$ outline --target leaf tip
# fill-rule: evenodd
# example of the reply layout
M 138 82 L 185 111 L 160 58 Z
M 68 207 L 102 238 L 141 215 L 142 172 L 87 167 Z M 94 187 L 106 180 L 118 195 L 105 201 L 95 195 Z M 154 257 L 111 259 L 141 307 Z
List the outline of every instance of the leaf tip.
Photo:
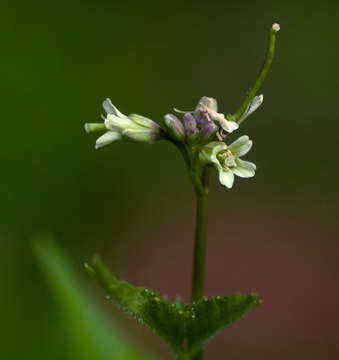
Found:
M 263 303 L 263 300 L 258 298 L 258 294 L 254 292 L 250 294 L 250 296 L 253 301 L 254 306 L 257 306 Z

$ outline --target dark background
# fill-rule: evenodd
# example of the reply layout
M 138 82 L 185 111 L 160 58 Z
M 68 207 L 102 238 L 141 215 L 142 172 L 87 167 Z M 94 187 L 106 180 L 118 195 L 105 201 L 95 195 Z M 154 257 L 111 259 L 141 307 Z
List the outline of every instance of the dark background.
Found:
M 273 67 L 262 89 L 265 96 L 264 106 L 248 119 L 234 137 L 248 133 L 255 145 L 246 158 L 258 165 L 257 177 L 247 180 L 237 179 L 231 192 L 218 184 L 215 176 L 211 186 L 209 239 L 207 253 L 206 295 L 256 291 L 265 303 L 209 343 L 207 359 L 338 359 L 339 353 L 338 174 L 338 139 L 339 123 L 338 70 L 339 2 L 325 1 L 276 2 L 208 1 L 135 2 L 125 1 L 66 1 L 50 2 L 38 1 L 3 1 L 1 7 L 1 151 L 0 304 L 1 326 L 1 359 L 71 359 L 66 335 L 56 302 L 49 291 L 31 250 L 31 239 L 37 234 L 48 232 L 54 234 L 61 249 L 71 257 L 75 267 L 82 273 L 82 263 L 94 253 L 101 253 L 116 275 L 138 285 L 148 286 L 173 299 L 179 294 L 188 301 L 193 242 L 194 198 L 180 155 L 170 143 L 160 142 L 153 146 L 119 143 L 94 151 L 95 135 L 85 135 L 83 123 L 100 121 L 101 101 L 109 96 L 122 112 L 143 114 L 157 121 L 174 106 L 191 110 L 202 95 L 217 97 L 221 113 L 233 113 L 239 106 L 262 64 L 270 25 L 276 21 L 281 25 Z M 115 318 L 141 348 L 150 349 L 160 359 L 169 359 L 169 351 L 154 335 L 112 309 Z M 91 280 L 86 279 L 100 301 L 104 294 Z

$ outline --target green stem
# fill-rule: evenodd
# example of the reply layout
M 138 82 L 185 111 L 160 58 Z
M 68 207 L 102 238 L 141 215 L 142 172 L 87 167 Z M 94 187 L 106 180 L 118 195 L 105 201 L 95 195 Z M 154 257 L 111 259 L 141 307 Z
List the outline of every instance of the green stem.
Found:
M 196 301 L 203 297 L 204 285 L 205 260 L 206 248 L 207 223 L 208 219 L 208 196 L 206 192 L 201 194 L 197 194 L 196 203 L 196 223 L 195 234 L 194 257 L 193 268 L 191 302 Z
M 203 297 L 204 287 L 206 244 L 207 227 L 208 217 L 208 193 L 209 177 L 210 167 L 204 166 L 201 170 L 201 165 L 198 156 L 198 152 L 191 149 L 182 144 L 176 144 L 183 156 L 187 167 L 196 196 L 196 222 L 195 233 L 194 254 L 192 280 L 191 297 L 191 302 L 196 301 Z M 203 352 L 201 349 L 191 360 L 203 360 Z
M 270 30 L 269 35 L 269 43 L 264 63 L 254 84 L 247 96 L 237 111 L 233 116 L 233 121 L 238 121 L 244 112 L 251 101 L 254 97 L 261 86 L 263 82 L 266 77 L 272 62 L 275 50 L 276 33 L 279 31 L 279 24 L 274 24 Z
M 196 191 L 196 217 L 195 236 L 194 251 L 193 268 L 192 279 L 191 302 L 196 301 L 203 297 L 204 293 L 205 266 L 206 248 L 207 229 L 208 223 L 208 196 L 209 174 L 209 168 L 205 166 L 200 177 L 199 172 L 195 171 L 196 176 L 198 176 L 200 186 L 197 189 L 193 180 L 193 185 Z M 203 360 L 203 352 L 201 349 L 191 360 Z
M 207 192 L 203 193 L 197 193 L 196 200 L 196 221 L 195 236 L 194 255 L 193 270 L 192 279 L 192 283 L 191 302 L 196 301 L 203 297 L 204 293 L 205 264 L 206 248 L 207 227 L 208 221 L 208 196 Z M 191 360 L 203 360 L 203 352 L 201 349 Z

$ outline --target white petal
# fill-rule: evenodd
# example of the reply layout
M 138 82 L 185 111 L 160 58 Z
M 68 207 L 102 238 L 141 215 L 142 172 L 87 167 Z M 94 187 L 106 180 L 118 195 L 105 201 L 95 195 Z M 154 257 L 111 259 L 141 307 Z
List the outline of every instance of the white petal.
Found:
M 195 111 L 200 110 L 204 110 L 202 109 L 207 108 L 211 110 L 216 112 L 218 108 L 217 101 L 215 98 L 203 96 L 199 101 L 199 102 L 195 110 Z
M 220 183 L 228 188 L 231 188 L 233 185 L 234 180 L 234 176 L 232 172 L 229 169 L 228 171 L 220 170 L 219 173 L 219 179 Z
M 156 132 L 153 131 L 148 129 L 143 128 L 142 130 L 127 129 L 122 132 L 123 135 L 130 140 L 137 142 L 139 142 L 152 143 L 157 137 Z
M 245 155 L 251 148 L 253 144 L 252 140 L 249 140 L 249 138 L 247 135 L 243 135 L 232 143 L 230 144 L 228 148 L 232 151 L 233 154 L 239 157 Z
M 227 149 L 227 145 L 225 143 L 219 142 L 215 142 L 217 145 L 214 146 L 212 152 L 211 157 L 211 161 L 216 164 L 219 165 L 219 160 L 217 159 L 217 155 L 220 151 L 225 150 Z
M 232 168 L 233 173 L 238 176 L 243 178 L 247 178 L 252 177 L 255 175 L 256 166 L 254 163 L 246 161 L 239 159 L 236 160 L 237 166 L 238 167 Z
M 237 130 L 239 127 L 238 123 L 234 121 L 232 121 L 226 120 L 223 116 L 219 121 L 223 129 L 228 132 L 231 133 L 235 130 Z
M 109 144 L 113 142 L 121 139 L 121 134 L 117 132 L 113 131 L 109 131 L 97 139 L 95 147 L 97 149 Z
M 256 165 L 254 163 L 247 161 L 241 160 L 243 159 L 238 159 L 236 160 L 239 165 L 239 166 L 254 169 L 252 170 L 256 170 Z
M 181 114 L 192 113 L 192 111 L 186 111 L 178 109 L 174 107 L 173 110 L 178 113 Z
M 140 128 L 140 127 L 127 117 L 122 118 L 112 114 L 108 114 L 106 119 L 105 120 L 105 125 L 107 129 L 112 130 L 119 130 L 129 128 Z
M 126 118 L 127 116 L 123 114 L 114 106 L 109 98 L 107 98 L 107 99 L 103 101 L 103 107 L 107 113 L 107 114 L 111 114 L 115 115 L 119 117 Z
M 93 132 L 98 131 L 106 130 L 106 128 L 104 124 L 102 123 L 85 123 L 84 127 L 86 132 L 89 133 Z
M 129 114 L 129 118 L 133 121 L 139 125 L 147 128 L 151 128 L 158 127 L 158 126 L 155 122 L 148 118 L 140 115 L 135 114 L 131 114 L 130 116 Z
M 241 122 L 243 121 L 250 115 L 260 107 L 263 102 L 264 96 L 262 93 L 261 95 L 257 96 L 255 96 L 246 109 L 242 116 L 240 117 L 239 122 Z
M 227 148 L 227 145 L 224 143 L 216 141 L 212 141 L 204 146 L 201 150 L 199 155 L 203 162 L 208 163 L 218 163 L 219 165 L 219 162 L 216 157 L 216 156 L 218 152 Z M 218 147 L 217 149 L 215 148 Z

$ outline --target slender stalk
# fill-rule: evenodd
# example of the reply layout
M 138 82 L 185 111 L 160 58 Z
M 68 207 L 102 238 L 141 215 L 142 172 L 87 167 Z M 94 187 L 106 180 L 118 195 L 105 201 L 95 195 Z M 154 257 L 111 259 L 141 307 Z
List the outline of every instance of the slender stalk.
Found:
M 269 42 L 264 63 L 254 84 L 243 102 L 237 111 L 233 116 L 234 121 L 238 121 L 244 112 L 251 101 L 254 97 L 261 86 L 263 82 L 266 77 L 272 62 L 275 50 L 276 33 L 278 32 L 280 28 L 278 24 L 274 24 L 270 30 L 269 35 Z
M 196 223 L 195 234 L 194 257 L 193 268 L 192 285 L 191 302 L 195 301 L 203 297 L 204 285 L 205 262 L 206 246 L 207 225 L 208 219 L 208 196 L 206 192 L 201 194 L 197 194 L 196 205 Z
M 205 167 L 202 172 L 201 176 L 199 176 L 199 171 L 193 167 L 192 172 L 196 176 L 192 176 L 192 183 L 194 187 L 196 195 L 196 217 L 195 236 L 194 251 L 193 268 L 192 279 L 191 298 L 191 302 L 196 301 L 203 297 L 204 293 L 205 265 L 207 229 L 208 221 L 208 196 L 209 174 L 209 168 Z M 191 360 L 203 360 L 203 352 L 201 349 Z M 198 181 L 198 187 L 197 184 L 197 179 Z
M 208 196 L 207 192 L 203 193 L 197 193 L 196 200 L 196 223 L 195 234 L 194 257 L 193 267 L 191 300 L 192 302 L 198 300 L 203 297 L 204 291 L 205 266 L 206 246 L 206 241 L 208 218 Z M 203 360 L 203 352 L 201 349 L 191 360 Z
M 196 221 L 195 234 L 194 253 L 192 278 L 191 297 L 192 302 L 197 300 L 203 297 L 204 285 L 205 262 L 206 248 L 207 222 L 208 222 L 208 194 L 209 176 L 210 168 L 206 165 L 202 170 L 198 157 L 198 153 L 184 145 L 179 143 L 175 143 L 183 156 L 196 196 Z M 201 349 L 191 360 L 203 360 L 203 353 Z

